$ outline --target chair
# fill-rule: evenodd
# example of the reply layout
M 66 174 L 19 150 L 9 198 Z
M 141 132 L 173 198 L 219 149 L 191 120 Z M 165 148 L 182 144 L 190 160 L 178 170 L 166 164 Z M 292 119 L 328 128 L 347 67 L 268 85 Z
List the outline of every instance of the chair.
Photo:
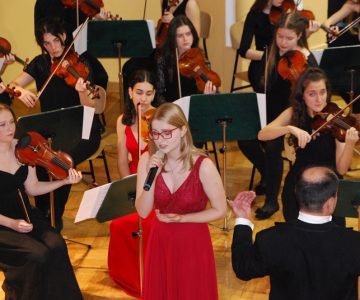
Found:
M 244 23 L 244 21 L 239 21 L 237 22 L 231 26 L 230 30 L 230 34 L 231 38 L 232 48 L 236 50 L 235 62 L 234 65 L 231 84 L 230 93 L 239 90 L 251 87 L 248 77 L 248 73 L 247 71 L 243 71 L 239 72 L 238 71 L 239 58 L 241 58 L 239 51 L 240 43 L 240 39 L 242 34 Z M 244 85 L 235 86 L 235 80 L 239 80 L 242 82 L 248 83 Z
M 106 147 L 113 144 L 114 138 L 116 141 L 116 133 L 110 133 L 112 134 L 104 135 L 101 139 L 101 141 L 98 150 L 90 157 L 85 161 L 89 162 L 90 171 L 84 171 L 81 173 L 85 174 L 89 174 L 91 175 L 94 182 L 96 181 L 95 173 L 93 164 L 93 160 L 96 159 L 102 159 L 103 161 L 104 166 L 107 179 L 107 180 L 110 184 L 111 180 L 111 179 L 107 161 L 106 156 L 105 147 Z
M 200 39 L 202 39 L 203 48 L 206 59 L 208 59 L 208 55 L 206 41 L 209 37 L 211 27 L 211 23 L 212 19 L 211 15 L 205 12 L 201 11 L 200 14 L 200 23 L 201 27 L 200 32 Z

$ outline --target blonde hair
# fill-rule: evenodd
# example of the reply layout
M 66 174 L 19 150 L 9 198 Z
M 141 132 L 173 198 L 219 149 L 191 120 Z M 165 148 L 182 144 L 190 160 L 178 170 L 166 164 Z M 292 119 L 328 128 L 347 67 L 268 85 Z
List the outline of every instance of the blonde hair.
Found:
M 190 165 L 190 170 L 193 168 L 194 162 L 193 158 L 194 154 L 202 154 L 202 152 L 194 146 L 193 141 L 187 120 L 181 108 L 177 105 L 173 103 L 164 103 L 157 108 L 152 117 L 150 121 L 150 132 L 152 129 L 152 122 L 155 120 L 163 121 L 177 128 L 182 128 L 184 125 L 187 129 L 185 136 L 181 137 L 180 148 L 180 156 L 178 159 L 179 161 L 183 161 L 185 166 Z M 148 144 L 149 146 L 149 151 L 150 155 L 154 154 L 157 149 L 153 140 L 150 139 Z M 166 162 L 166 156 L 164 160 Z

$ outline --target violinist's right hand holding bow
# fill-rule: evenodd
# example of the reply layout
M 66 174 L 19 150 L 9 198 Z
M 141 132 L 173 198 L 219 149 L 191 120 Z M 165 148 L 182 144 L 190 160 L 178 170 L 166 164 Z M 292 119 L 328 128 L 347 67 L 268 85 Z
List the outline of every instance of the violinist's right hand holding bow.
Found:
M 21 101 L 22 101 L 27 108 L 32 108 L 35 106 L 38 99 L 38 97 L 32 92 L 17 85 L 11 85 L 11 87 L 16 87 L 14 88 L 22 94 L 17 98 Z
M 311 135 L 307 132 L 295 126 L 288 125 L 287 127 L 289 131 L 289 133 L 296 137 L 298 141 L 298 146 L 301 148 L 305 148 L 305 147 L 311 140 Z

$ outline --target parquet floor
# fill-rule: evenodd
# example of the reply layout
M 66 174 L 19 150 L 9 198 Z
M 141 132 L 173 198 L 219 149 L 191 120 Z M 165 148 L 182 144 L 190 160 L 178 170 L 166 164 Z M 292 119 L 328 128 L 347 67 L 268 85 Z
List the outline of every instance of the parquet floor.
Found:
M 91 245 L 92 249 L 87 253 L 86 247 L 70 242 L 68 246 L 70 257 L 75 270 L 77 279 L 86 300 L 134 299 L 120 290 L 110 278 L 107 271 L 107 253 L 109 238 L 109 223 L 101 224 L 94 220 L 87 221 L 77 224 L 73 223 L 78 208 L 84 191 L 87 187 L 82 184 L 74 185 L 64 215 L 64 228 L 63 233 L 64 237 Z M 270 285 L 267 277 L 253 280 L 248 282 L 238 280 L 233 273 L 231 266 L 231 251 L 233 216 L 229 214 L 228 224 L 229 232 L 218 229 L 224 226 L 223 219 L 209 226 L 211 233 L 216 261 L 219 295 L 220 300 L 257 300 L 268 299 Z M 226 190 L 229 198 L 233 198 L 237 192 L 248 188 L 252 165 L 246 160 L 238 149 L 235 142 L 229 142 L 227 146 Z M 107 134 L 115 132 L 115 121 L 120 112 L 118 92 L 108 93 L 108 101 L 106 113 L 107 127 Z M 116 141 L 114 137 L 106 148 L 106 152 L 109 164 L 111 177 L 114 180 L 118 178 L 116 163 Z M 280 210 L 271 219 L 262 221 L 255 221 L 255 232 L 273 225 L 274 221 L 281 221 L 283 217 Z M 107 183 L 103 167 L 102 160 L 98 159 L 95 162 L 95 171 L 98 184 Z M 26 109 L 19 103 L 14 102 L 14 108 L 18 116 L 33 113 Z M 348 176 L 354 178 L 360 178 L 360 172 L 349 172 Z M 357 227 L 357 220 L 353 219 L 347 220 L 349 226 Z M 261 206 L 264 198 L 259 196 L 254 207 Z M 87 163 L 83 163 L 78 169 L 84 170 L 88 168 Z M 353 165 L 360 164 L 360 160 L 356 156 Z M 0 299 L 4 299 L 4 294 L 0 290 Z M 221 162 L 223 154 L 218 154 Z M 288 167 L 285 163 L 285 175 Z M 0 274 L 0 283 L 4 275 Z M 258 174 L 256 174 L 256 183 L 258 180 Z

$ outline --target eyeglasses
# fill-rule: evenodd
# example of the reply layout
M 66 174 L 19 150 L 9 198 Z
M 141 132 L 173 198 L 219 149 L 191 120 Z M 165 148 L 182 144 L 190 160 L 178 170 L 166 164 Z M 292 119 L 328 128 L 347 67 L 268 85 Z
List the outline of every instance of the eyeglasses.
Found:
M 154 140 L 158 140 L 160 136 L 164 139 L 171 139 L 172 137 L 172 132 L 177 129 L 177 127 L 172 129 L 161 131 L 163 132 L 159 132 L 155 130 L 150 131 L 149 134 L 150 139 Z

